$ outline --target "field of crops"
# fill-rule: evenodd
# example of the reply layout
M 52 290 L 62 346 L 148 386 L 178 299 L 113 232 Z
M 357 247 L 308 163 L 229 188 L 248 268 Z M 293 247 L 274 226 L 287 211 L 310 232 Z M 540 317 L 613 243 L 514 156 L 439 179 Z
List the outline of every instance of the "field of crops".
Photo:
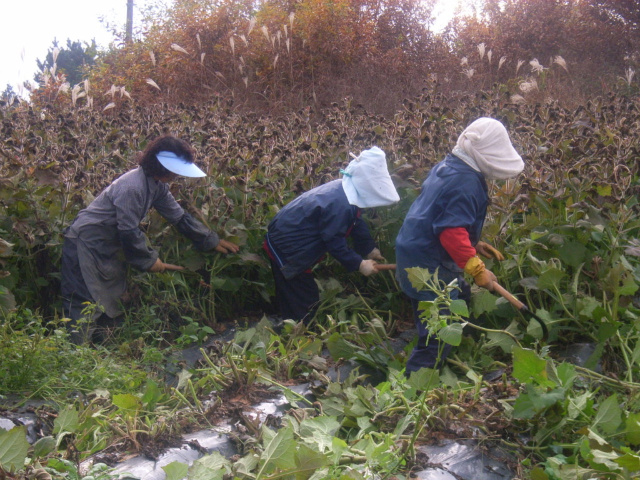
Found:
M 189 478 L 404 478 L 416 463 L 416 446 L 436 438 L 472 436 L 488 447 L 499 446 L 513 452 L 518 479 L 636 478 L 640 468 L 640 315 L 639 166 L 640 100 L 615 93 L 570 111 L 557 104 L 513 104 L 501 93 L 485 92 L 453 98 L 427 92 L 409 101 L 391 118 L 374 116 L 348 101 L 324 111 L 305 109 L 276 118 L 236 113 L 224 100 L 198 106 L 117 107 L 104 112 L 69 108 L 35 109 L 25 105 L 0 109 L 0 350 L 0 403 L 11 395 L 48 400 L 41 412 L 44 438 L 32 448 L 18 431 L 0 432 L 0 478 L 31 478 L 40 472 L 56 478 L 77 473 L 77 462 L 99 451 L 136 452 L 197 425 L 214 424 L 231 392 L 254 392 L 274 386 L 299 401 L 284 384 L 315 380 L 317 402 L 287 413 L 278 427 L 244 423 L 243 454 L 232 459 L 206 455 L 188 471 Z M 271 312 L 272 277 L 261 247 L 267 224 L 279 208 L 300 193 L 337 177 L 352 153 L 376 145 L 385 151 L 401 200 L 396 206 L 368 212 L 368 221 L 385 257 L 393 263 L 395 236 L 430 167 L 449 153 L 463 127 L 481 115 L 501 119 L 527 166 L 518 180 L 490 184 L 491 203 L 483 237 L 507 255 L 506 261 L 490 266 L 501 284 L 544 320 L 550 335 L 544 339 L 539 324 L 494 294 L 475 290 L 471 304 L 440 319 L 455 350 L 443 371 L 426 370 L 407 381 L 401 373 L 407 354 L 390 352 L 385 340 L 410 327 L 411 310 L 390 274 L 368 279 L 347 273 L 330 258 L 317 267 L 323 303 L 309 330 L 290 322 L 277 332 L 257 321 Z M 192 142 L 208 178 L 175 182 L 171 190 L 184 208 L 225 237 L 241 244 L 240 255 L 200 254 L 154 213 L 143 227 L 164 261 L 186 266 L 191 273 L 133 274 L 125 324 L 105 346 L 77 349 L 68 343 L 60 318 L 59 279 L 62 230 L 112 180 L 134 166 L 134 156 L 151 139 L 166 131 Z M 173 350 L 200 342 L 232 325 L 241 330 L 234 340 L 207 350 L 201 364 L 182 371 L 177 387 L 165 384 L 162 365 Z M 355 375 L 338 384 L 326 378 L 325 348 L 333 361 L 352 359 L 385 372 L 385 382 L 373 385 Z M 590 346 L 591 355 L 582 366 L 562 361 L 562 352 L 576 344 Z M 187 470 L 168 473 L 170 480 L 186 477 Z M 205 408 L 202 400 L 216 396 L 220 400 Z M 482 375 L 499 371 L 499 378 L 490 382 Z M 445 293 L 437 301 L 449 304 Z

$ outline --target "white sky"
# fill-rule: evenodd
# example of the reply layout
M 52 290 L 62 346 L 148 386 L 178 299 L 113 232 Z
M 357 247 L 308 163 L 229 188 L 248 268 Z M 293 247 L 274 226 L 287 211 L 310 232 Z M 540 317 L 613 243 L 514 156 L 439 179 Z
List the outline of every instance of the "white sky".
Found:
M 0 30 L 0 94 L 9 83 L 15 92 L 25 94 L 21 90 L 22 81 L 32 80 L 37 70 L 36 59 L 44 60 L 55 37 L 60 47 L 66 46 L 67 38 L 73 41 L 88 42 L 95 38 L 98 45 L 106 48 L 114 38 L 100 18 L 102 17 L 121 31 L 125 29 L 127 0 L 5 0 L 0 10 L 2 14 L 2 23 Z M 462 0 L 439 0 L 436 10 L 438 17 L 434 26 L 435 29 L 443 28 L 452 16 L 457 6 Z M 155 0 L 134 0 L 134 26 L 140 19 L 140 9 L 148 4 L 153 4 Z

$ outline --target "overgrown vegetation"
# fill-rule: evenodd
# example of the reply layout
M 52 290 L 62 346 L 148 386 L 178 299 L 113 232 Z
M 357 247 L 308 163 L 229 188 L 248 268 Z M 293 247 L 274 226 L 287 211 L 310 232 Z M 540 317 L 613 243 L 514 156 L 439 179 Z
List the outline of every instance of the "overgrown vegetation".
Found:
M 109 50 L 101 52 L 92 68 L 70 69 L 67 60 L 94 52 L 88 44 L 83 52 L 78 42 L 49 52 L 38 84 L 30 93 L 31 100 L 41 105 L 64 103 L 91 108 L 124 108 L 127 103 L 148 104 L 163 102 L 191 104 L 225 99 L 236 111 L 274 113 L 300 109 L 310 104 L 323 109 L 348 97 L 374 114 L 393 115 L 405 98 L 411 98 L 433 84 L 441 93 L 468 92 L 489 89 L 498 84 L 518 101 L 558 100 L 572 109 L 591 96 L 605 94 L 637 70 L 639 38 L 637 7 L 633 1 L 571 0 L 485 0 L 473 9 L 469 6 L 442 31 L 433 31 L 435 0 L 341 0 L 337 1 L 303 0 L 294 2 L 175 0 L 170 8 L 150 7 L 133 42 L 114 43 Z M 60 55 L 57 67 L 54 57 Z
M 40 428 L 36 444 L 28 444 L 23 426 L 0 432 L 0 478 L 111 478 L 107 464 L 132 452 L 154 457 L 165 448 L 181 444 L 181 434 L 232 418 L 235 458 L 207 454 L 190 466 L 176 462 L 164 468 L 168 479 L 405 478 L 424 466 L 419 447 L 443 438 L 474 438 L 486 449 L 505 451 L 517 478 L 547 480 L 636 478 L 640 471 L 640 276 L 638 130 L 640 111 L 635 75 L 638 23 L 635 1 L 485 1 L 480 16 L 457 19 L 443 35 L 428 31 L 433 2 L 395 1 L 210 2 L 177 0 L 171 10 L 150 15 L 138 40 L 102 53 L 84 81 L 71 85 L 57 67 L 58 51 L 52 50 L 42 81 L 28 103 L 13 103 L 10 91 L 0 109 L 0 398 L 7 409 L 28 398 L 45 401 L 36 411 Z M 261 246 L 267 224 L 280 207 L 300 193 L 336 177 L 352 153 L 376 145 L 385 151 L 402 200 L 396 206 L 366 213 L 385 258 L 393 262 L 395 236 L 430 167 L 450 151 L 463 127 L 481 115 L 503 121 L 527 165 L 519 180 L 490 185 L 492 202 L 483 236 L 509 257 L 490 266 L 500 282 L 546 323 L 548 339 L 537 322 L 488 291 L 475 291 L 470 306 L 447 295 L 455 284 L 441 288 L 422 270 L 411 272 L 416 285 L 439 290 L 424 319 L 443 341 L 456 346 L 442 371 L 423 370 L 406 379 L 402 372 L 411 343 L 399 351 L 396 336 L 411 327 L 411 311 L 390 273 L 367 278 L 347 274 L 330 258 L 316 267 L 323 301 L 310 328 L 288 321 L 276 328 L 264 315 L 271 313 L 272 278 Z M 181 204 L 201 221 L 242 246 L 240 255 L 225 256 L 197 252 L 153 212 L 142 225 L 165 261 L 186 266 L 187 271 L 152 275 L 133 272 L 124 325 L 95 348 L 70 346 L 59 309 L 59 265 L 63 228 L 112 180 L 134 166 L 134 155 L 163 132 L 189 140 L 208 178 L 175 182 L 171 189 Z M 289 405 L 284 417 L 261 422 L 245 412 L 259 399 L 284 393 Z M 175 350 L 202 347 L 196 364 L 180 361 Z M 361 366 L 345 378 L 330 379 L 346 361 Z M 570 357 L 574 345 L 583 345 L 590 355 L 580 363 Z M 313 402 L 291 388 L 299 382 L 312 386 Z M 225 341 L 210 338 L 231 328 L 238 330 Z
M 631 478 L 640 470 L 638 401 L 640 354 L 638 290 L 638 142 L 631 132 L 638 120 L 640 104 L 624 90 L 570 111 L 557 104 L 516 105 L 500 89 L 454 98 L 431 91 L 406 102 L 392 119 L 375 116 L 348 102 L 320 112 L 309 109 L 273 117 L 237 115 L 222 101 L 186 108 L 164 104 L 99 112 L 69 108 L 50 110 L 33 105 L 2 109 L 2 216 L 0 220 L 3 322 L 0 391 L 47 399 L 58 414 L 54 423 L 49 409 L 41 410 L 48 448 L 29 447 L 14 430 L 1 435 L 0 442 L 12 456 L 1 460 L 5 476 L 31 476 L 41 468 L 53 475 L 68 475 L 88 455 L 161 448 L 179 441 L 179 433 L 239 413 L 228 409 L 229 398 L 249 400 L 268 390 L 284 391 L 292 408 L 279 425 L 265 426 L 242 414 L 241 458 L 234 461 L 215 455 L 204 457 L 190 468 L 174 464 L 176 478 L 196 478 L 212 470 L 242 478 L 312 478 L 404 475 L 420 465 L 416 447 L 435 438 L 475 437 L 493 448 L 507 449 L 519 460 L 513 467 L 521 478 L 566 479 L 578 472 L 610 478 Z M 331 259 L 318 266 L 324 304 L 309 331 L 289 322 L 277 333 L 261 315 L 270 311 L 271 276 L 261 248 L 264 229 L 277 208 L 302 191 L 335 177 L 349 153 L 376 144 L 386 151 L 402 200 L 393 208 L 370 212 L 369 221 L 387 259 L 392 260 L 394 235 L 429 168 L 453 146 L 461 127 L 482 114 L 503 120 L 527 163 L 521 181 L 491 185 L 492 204 L 484 235 L 509 255 L 507 261 L 491 266 L 501 282 L 545 321 L 551 336 L 543 341 L 540 326 L 489 292 L 476 292 L 470 309 L 442 294 L 431 310 L 447 303 L 452 315 L 427 319 L 456 350 L 442 372 L 426 371 L 407 380 L 401 375 L 407 353 L 394 351 L 390 337 L 407 326 L 411 315 L 390 274 L 367 280 L 347 275 Z M 167 130 L 192 142 L 209 179 L 174 184 L 175 197 L 199 218 L 243 246 L 240 256 L 224 257 L 197 253 L 153 214 L 144 227 L 168 261 L 185 265 L 191 273 L 135 274 L 125 325 L 106 348 L 73 350 L 69 345 L 58 314 L 57 282 L 62 229 L 97 192 L 132 165 L 133 156 L 150 139 Z M 202 351 L 202 361 L 190 368 L 166 363 L 173 349 L 196 343 L 234 323 L 240 330 L 233 341 L 216 343 Z M 324 374 L 333 361 L 350 359 L 379 373 L 369 385 L 358 374 L 334 383 Z M 594 348 L 585 366 L 564 362 L 566 346 L 585 342 Z M 313 381 L 317 402 L 312 405 L 285 386 L 292 382 Z M 491 382 L 482 376 L 497 369 L 503 373 Z M 416 271 L 415 282 L 431 282 Z

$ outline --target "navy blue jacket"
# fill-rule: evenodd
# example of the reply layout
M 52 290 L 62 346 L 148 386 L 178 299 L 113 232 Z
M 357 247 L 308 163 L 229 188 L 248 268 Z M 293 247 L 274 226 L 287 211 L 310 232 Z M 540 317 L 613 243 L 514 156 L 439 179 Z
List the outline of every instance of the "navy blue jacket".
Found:
M 419 292 L 414 289 L 408 279 L 405 269 L 411 267 L 419 267 L 429 269 L 432 273 L 437 267 L 439 279 L 448 283 L 459 276 L 462 271 L 442 246 L 439 240 L 440 233 L 447 228 L 463 227 L 468 231 L 471 243 L 475 245 L 480 238 L 488 204 L 487 187 L 484 176 L 450 153 L 444 160 L 433 167 L 422 186 L 421 193 L 411 206 L 396 239 L 396 274 L 402 290 L 410 297 L 420 300 L 426 299 L 425 291 Z
M 363 257 L 370 253 L 375 247 L 375 243 L 371 236 L 368 226 L 360 217 L 360 208 L 350 205 L 342 187 L 342 180 L 335 180 L 311 190 L 296 198 L 280 210 L 268 226 L 267 241 L 269 249 L 278 263 L 285 278 L 290 279 L 310 268 L 328 252 L 350 272 L 358 269 Z M 347 235 L 352 237 L 355 251 L 349 248 L 347 241 Z

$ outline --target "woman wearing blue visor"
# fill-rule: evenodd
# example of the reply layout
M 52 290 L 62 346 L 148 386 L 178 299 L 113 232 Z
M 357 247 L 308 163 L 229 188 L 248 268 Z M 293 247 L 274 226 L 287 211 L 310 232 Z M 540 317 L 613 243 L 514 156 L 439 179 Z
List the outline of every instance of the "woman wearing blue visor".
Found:
M 147 238 L 140 228 L 140 223 L 152 207 L 182 234 L 193 242 L 194 247 L 201 251 L 215 250 L 221 253 L 237 253 L 238 246 L 219 237 L 194 218 L 179 205 L 170 192 L 167 184 L 179 176 L 192 177 L 202 177 L 207 175 L 194 164 L 194 151 L 186 142 L 170 135 L 155 138 L 138 157 L 139 167 L 120 176 L 84 209 L 80 211 L 70 227 L 66 229 L 62 257 L 62 303 L 64 316 L 70 319 L 71 340 L 77 344 L 90 340 L 96 322 L 114 326 L 121 313 L 121 302 L 126 290 L 126 269 L 127 263 L 139 271 L 162 272 L 169 270 L 182 270 L 182 267 L 161 262 L 157 251 L 149 247 Z M 105 313 L 81 321 L 85 301 L 101 306 Z
M 308 324 L 315 314 L 319 298 L 319 292 L 311 268 L 329 253 L 349 271 L 358 271 L 366 276 L 377 273 L 375 266 L 377 260 L 384 260 L 371 235 L 367 225 L 361 217 L 361 209 L 390 205 L 400 200 L 388 172 L 385 153 L 376 146 L 364 151 L 350 163 L 343 172 L 343 178 L 319 186 L 299 196 L 280 210 L 269 224 L 264 247 L 270 257 L 280 315 L 285 319 L 302 320 Z M 352 250 L 347 243 L 348 236 L 354 241 Z
M 492 290 L 495 277 L 477 255 L 500 260 L 504 259 L 501 253 L 480 239 L 489 201 L 486 180 L 498 180 L 516 177 L 524 168 L 523 160 L 511 144 L 507 130 L 498 120 L 486 117 L 475 120 L 461 134 L 454 149 L 445 159 L 433 167 L 423 185 L 419 196 L 410 207 L 396 240 L 397 278 L 402 289 L 411 300 L 419 340 L 409 357 L 406 367 L 406 375 L 421 368 L 439 368 L 447 356 L 450 346 L 440 345 L 437 339 L 432 337 L 420 317 L 419 301 L 434 301 L 436 293 L 429 290 L 416 291 L 409 280 L 406 269 L 412 267 L 428 269 L 432 274 L 437 270 L 439 280 L 447 284 L 459 277 L 461 284 L 466 284 L 461 277 L 466 272 L 479 287 Z M 458 298 L 459 291 L 451 291 L 451 299 Z

